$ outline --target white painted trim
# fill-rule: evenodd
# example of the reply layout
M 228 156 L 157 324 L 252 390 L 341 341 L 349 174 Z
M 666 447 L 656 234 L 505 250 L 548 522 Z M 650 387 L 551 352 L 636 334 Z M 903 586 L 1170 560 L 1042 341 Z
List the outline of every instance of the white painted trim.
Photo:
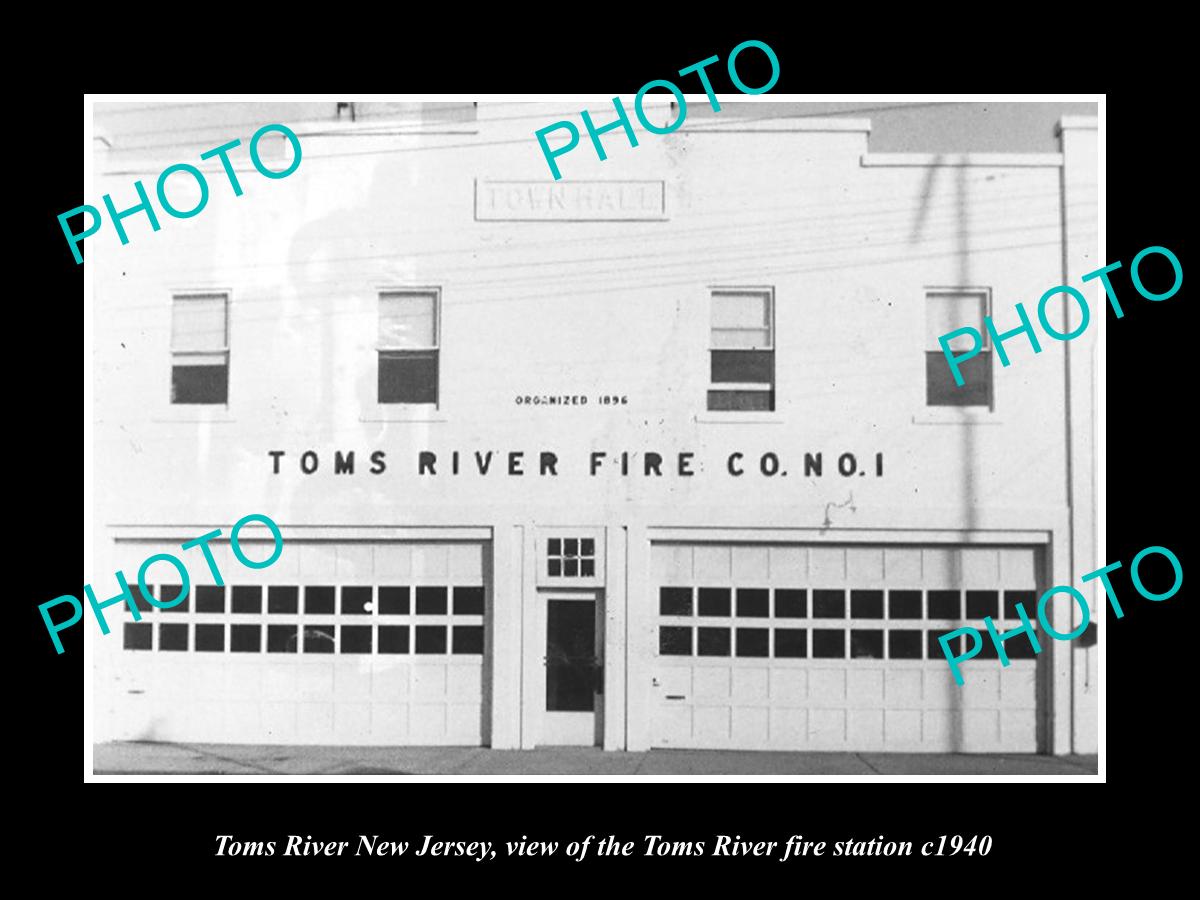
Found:
M 1065 115 L 1060 118 L 1057 128 L 1056 134 L 1061 135 L 1063 130 L 1074 129 L 1083 129 L 1098 130 L 1098 116 L 1074 115 Z
M 284 541 L 337 541 L 360 540 L 392 541 L 439 540 L 492 540 L 492 527 L 468 526 L 421 527 L 389 526 L 329 526 L 287 525 L 278 523 Z M 178 539 L 185 542 L 219 527 L 223 534 L 216 541 L 228 542 L 232 522 L 217 525 L 209 524 L 193 525 L 107 525 L 114 541 L 166 541 Z M 248 536 L 241 540 L 265 540 L 263 535 L 257 534 L 252 537 Z
M 1012 530 L 943 530 L 877 529 L 756 528 L 651 527 L 646 530 L 650 542 L 678 541 L 699 542 L 792 542 L 813 543 L 984 544 L 1045 545 L 1051 543 L 1050 531 Z
M 1059 153 L 944 153 L 870 153 L 861 155 L 861 166 L 866 167 L 959 167 L 978 166 L 1019 168 L 1028 167 L 1047 167 L 1060 168 L 1063 164 L 1063 155 Z

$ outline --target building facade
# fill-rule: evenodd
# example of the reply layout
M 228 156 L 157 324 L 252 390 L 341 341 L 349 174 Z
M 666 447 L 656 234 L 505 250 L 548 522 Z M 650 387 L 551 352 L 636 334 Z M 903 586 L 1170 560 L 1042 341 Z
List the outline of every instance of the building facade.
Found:
M 95 304 L 95 445 L 97 597 L 111 597 L 151 554 L 174 553 L 186 562 L 192 587 L 172 609 L 106 609 L 113 633 L 94 642 L 96 739 L 295 743 L 732 748 L 879 751 L 1095 752 L 1098 687 L 1094 631 L 1072 642 L 1009 640 L 1011 665 L 1002 667 L 988 641 L 956 686 L 936 635 L 991 614 L 1003 629 L 1018 626 L 1013 606 L 1095 568 L 1092 335 L 1034 353 L 1023 336 L 1008 340 L 1009 368 L 983 350 L 955 389 L 936 336 L 991 314 L 1005 330 L 1020 324 L 1012 307 L 1096 268 L 1096 121 L 1064 119 L 1059 154 L 872 154 L 867 120 L 691 117 L 672 135 L 607 133 L 605 162 L 582 141 L 553 181 L 532 132 L 569 115 L 562 104 L 483 104 L 458 116 L 295 124 L 303 159 L 286 179 L 261 178 L 245 151 L 251 124 L 229 158 L 245 193 L 235 196 L 218 160 L 198 156 L 224 140 L 124 153 L 117 133 L 98 146 L 96 191 L 129 208 L 169 163 L 190 161 L 206 174 L 210 195 L 203 212 L 189 219 L 128 217 L 124 247 L 109 227 L 87 242 Z M 253 512 L 279 523 L 285 549 L 268 569 L 248 569 L 229 553 L 230 525 Z M 162 601 L 181 594 L 174 568 L 156 563 L 146 579 Z M 265 165 L 282 171 L 294 150 L 279 134 L 261 144 Z M 177 209 L 199 202 L 195 183 L 177 176 L 167 186 Z M 199 550 L 179 545 L 211 530 L 220 586 Z M 1080 617 L 1061 597 L 1050 614 L 1065 634 Z M 267 556 L 269 536 L 245 530 L 247 554 Z

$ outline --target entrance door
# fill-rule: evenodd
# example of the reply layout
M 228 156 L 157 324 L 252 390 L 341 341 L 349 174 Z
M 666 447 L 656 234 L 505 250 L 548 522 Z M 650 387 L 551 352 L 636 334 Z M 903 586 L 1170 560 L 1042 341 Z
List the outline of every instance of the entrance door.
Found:
M 542 727 L 542 744 L 594 746 L 599 742 L 603 684 L 602 637 L 599 617 L 600 605 L 594 595 L 580 597 L 560 596 L 546 598 L 546 707 Z

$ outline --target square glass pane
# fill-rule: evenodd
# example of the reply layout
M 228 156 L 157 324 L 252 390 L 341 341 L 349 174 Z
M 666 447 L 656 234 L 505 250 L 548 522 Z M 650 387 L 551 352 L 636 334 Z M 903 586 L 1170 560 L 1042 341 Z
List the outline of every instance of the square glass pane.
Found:
M 484 615 L 484 588 L 480 586 L 461 586 L 453 588 L 453 613 L 460 615 Z
M 691 644 L 692 629 L 688 627 L 668 626 L 659 626 L 659 655 L 690 656 L 692 651 Z
M 926 294 L 926 349 L 941 351 L 939 337 L 961 328 L 970 327 L 982 335 L 986 335 L 984 320 L 986 313 L 987 296 L 985 292 L 940 292 Z M 964 334 L 950 341 L 949 346 L 957 354 L 974 347 L 973 337 Z
M 922 592 L 918 590 L 889 590 L 888 595 L 888 614 L 890 619 L 917 619 L 922 618 Z
M 579 562 L 580 564 L 580 577 L 594 577 L 595 573 L 595 560 L 590 558 L 581 558 Z
M 660 587 L 659 615 L 688 616 L 692 615 L 692 588 L 668 587 Z
M 410 607 L 410 589 L 406 586 L 380 586 L 379 591 L 379 611 L 381 615 L 405 615 L 409 613 Z
M 775 658 L 807 658 L 807 629 L 775 628 Z
M 152 625 L 148 623 L 125 622 L 123 628 L 123 647 L 127 650 L 150 650 L 152 646 Z
M 698 656 L 729 656 L 731 648 L 731 629 L 724 628 L 699 627 L 698 632 Z
M 452 630 L 452 653 L 457 654 L 473 654 L 478 655 L 483 653 L 484 634 L 482 626 L 471 626 L 455 625 Z
M 139 585 L 135 582 L 129 582 L 130 587 L 130 591 L 134 599 L 134 604 L 143 617 L 157 609 L 142 592 Z M 147 584 L 146 590 L 150 597 L 154 597 L 154 586 Z M 128 612 L 128 605 L 124 607 Z
M 948 634 L 950 630 L 932 630 L 927 633 L 927 659 L 932 660 L 939 660 L 945 662 L 947 658 L 940 644 L 939 639 L 941 635 Z M 962 635 L 957 635 L 947 641 L 951 655 L 958 656 L 962 654 Z
M 240 585 L 231 587 L 231 612 L 236 613 L 262 613 L 262 586 L 255 585 L 251 586 Z
M 736 633 L 736 656 L 741 657 L 769 657 L 769 630 L 765 628 L 737 628 Z
M 961 618 L 961 592 L 956 590 L 932 590 L 928 592 L 928 616 L 931 619 L 957 620 Z
M 851 590 L 851 616 L 857 618 L 883 619 L 883 590 Z
M 813 658 L 844 658 L 846 654 L 845 647 L 845 631 L 841 629 L 813 629 Z
M 436 294 L 432 292 L 381 293 L 379 305 L 379 344 L 380 348 L 405 349 L 426 349 L 436 347 Z
M 769 591 L 764 588 L 739 588 L 736 593 L 737 605 L 737 615 L 747 617 L 769 617 Z
M 306 614 L 318 614 L 322 615 L 334 613 L 335 590 L 334 586 L 305 586 L 305 605 L 304 610 Z
M 805 618 L 807 614 L 807 589 L 775 589 L 775 618 Z
M 553 556 L 562 556 L 562 541 L 558 538 L 548 539 L 548 555 Z
M 734 350 L 712 350 L 711 355 L 711 380 L 713 384 L 732 383 L 772 385 L 774 380 L 774 351 Z
M 714 328 L 762 328 L 769 327 L 771 322 L 770 307 L 771 294 L 766 291 L 743 291 L 722 290 L 712 292 L 711 323 Z
M 813 591 L 813 615 L 817 618 L 841 618 L 845 616 L 845 590 L 818 589 Z
M 553 557 L 547 559 L 547 572 L 549 577 L 562 577 L 562 559 Z
M 372 652 L 372 629 L 370 625 L 341 625 L 340 630 L 341 641 L 340 646 L 340 652 L 344 654 L 368 654 Z
M 409 652 L 409 626 L 379 625 L 379 653 L 399 654 Z
M 220 624 L 197 624 L 195 630 L 195 650 L 205 652 L 223 652 L 225 647 L 225 626 Z
M 438 351 L 417 351 L 399 352 L 383 351 L 379 353 L 378 368 L 378 403 L 423 404 L 435 405 L 438 401 Z
M 172 365 L 171 402 L 175 404 L 225 404 L 228 400 L 228 364 L 210 365 L 190 365 L 183 362 Z M 177 357 L 179 361 L 188 357 Z
M 272 625 L 267 627 L 267 652 L 272 653 L 296 653 L 298 649 L 298 625 Z
M 960 407 L 979 406 L 990 408 L 992 393 L 992 360 L 990 351 L 983 351 L 978 355 L 958 363 L 959 373 L 963 380 L 963 386 L 957 386 L 947 360 L 942 352 L 926 352 L 926 364 L 927 406 L 956 406 Z
M 334 627 L 332 623 L 316 623 L 305 626 L 303 633 L 304 653 L 308 654 L 313 653 L 332 654 L 335 648 Z
M 448 588 L 443 586 L 418 586 L 415 590 L 415 610 L 418 615 L 424 614 L 433 615 L 445 615 L 448 610 L 447 598 Z
M 579 566 L 580 560 L 575 557 L 568 557 L 563 560 L 563 575 L 566 577 L 578 577 L 579 573 Z
M 415 653 L 420 654 L 444 654 L 447 650 L 446 626 L 416 626 L 415 645 Z
M 158 650 L 163 651 L 186 651 L 188 647 L 188 623 L 171 623 L 161 622 L 159 626 L 159 639 Z
M 574 538 L 570 538 L 563 541 L 564 548 L 563 552 L 565 556 L 571 557 L 574 556 L 578 556 L 579 546 L 579 540 Z
M 889 630 L 888 635 L 888 656 L 892 659 L 921 659 L 921 632 L 917 630 L 909 630 Z
M 230 628 L 230 646 L 231 652 L 261 652 L 261 626 L 252 624 L 232 624 Z
M 1034 620 L 1036 616 L 1037 595 L 1035 591 L 1004 591 L 1004 618 L 1020 623 L 1020 617 L 1016 609 L 1018 602 L 1022 607 L 1028 619 Z
M 850 633 L 851 658 L 861 658 L 882 659 L 884 655 L 884 646 L 883 633 L 882 629 L 852 629 Z
M 299 610 L 299 588 L 295 586 L 277 586 L 273 585 L 268 587 L 268 613 L 281 614 L 296 614 Z
M 174 295 L 172 304 L 171 349 L 175 351 L 219 351 L 227 348 L 227 311 L 226 294 L 197 294 L 193 295 Z
M 343 586 L 341 590 L 341 610 L 342 614 L 361 615 L 369 615 L 371 611 L 373 594 L 372 588 L 368 586 Z
M 727 588 L 700 588 L 698 592 L 698 611 L 700 616 L 729 616 L 731 612 L 731 590 Z
M 183 593 L 183 586 L 179 584 L 159 585 L 157 597 L 160 605 L 159 610 L 163 612 L 188 612 L 190 608 L 190 596 Z M 174 603 L 182 594 L 182 599 L 173 606 L 165 607 L 162 604 Z
M 595 542 L 593 538 L 584 538 L 580 540 L 580 555 L 586 557 L 590 557 L 595 555 Z
M 211 585 L 198 585 L 194 590 L 196 601 L 196 612 L 205 613 L 225 613 L 225 588 Z
M 979 591 L 967 590 L 966 597 L 967 619 L 981 619 L 986 616 L 990 616 L 994 619 L 999 617 L 999 593 L 993 590 Z

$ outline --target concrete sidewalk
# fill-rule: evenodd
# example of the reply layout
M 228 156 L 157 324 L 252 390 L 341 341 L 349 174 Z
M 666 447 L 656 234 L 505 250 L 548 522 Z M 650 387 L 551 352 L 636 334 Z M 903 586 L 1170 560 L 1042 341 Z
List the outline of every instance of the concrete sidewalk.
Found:
M 1096 755 L 1059 757 L 1031 755 L 840 753 L 745 751 L 659 750 L 638 753 L 606 752 L 592 748 L 544 748 L 520 751 L 457 747 L 367 747 L 112 742 L 94 745 L 95 774 L 262 775 L 644 775 L 1086 775 L 1098 773 Z

